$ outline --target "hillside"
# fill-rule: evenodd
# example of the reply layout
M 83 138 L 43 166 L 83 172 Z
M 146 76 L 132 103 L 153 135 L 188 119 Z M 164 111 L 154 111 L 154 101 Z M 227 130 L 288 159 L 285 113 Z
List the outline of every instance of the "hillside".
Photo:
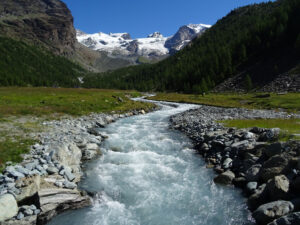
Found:
M 25 40 L 30 43 L 42 45 L 57 54 L 64 55 L 68 55 L 73 54 L 74 48 L 76 41 L 76 33 L 73 24 L 73 17 L 70 11 L 62 1 L 58 0 L 38 0 L 34 1 L 22 0 L 16 0 L 12 1 L 0 1 L 0 36 L 4 36 L 21 40 Z
M 14 39 L 0 37 L 0 86 L 55 86 L 74 87 L 79 86 L 79 82 L 78 77 L 82 76 L 85 71 L 79 65 L 75 64 L 62 56 L 58 56 L 40 47 L 33 46 L 20 41 L 12 40 Z
M 200 37 L 196 39 L 181 51 L 165 60 L 155 65 L 144 65 L 133 67 L 125 68 L 112 72 L 104 73 L 99 76 L 89 75 L 85 80 L 85 87 L 94 87 L 131 89 L 134 88 L 139 90 L 148 91 L 152 90 L 157 91 L 178 91 L 199 93 L 213 88 L 228 78 L 238 74 L 241 77 L 243 85 L 249 89 L 262 86 L 271 81 L 279 74 L 289 71 L 299 63 L 300 59 L 300 28 L 298 23 L 300 20 L 300 0 L 277 0 L 279 1 L 251 5 L 234 10 L 220 20 L 211 28 Z
M 0 86 L 53 86 L 76 87 L 80 84 L 78 77 L 81 77 L 86 71 L 82 66 L 92 71 L 99 71 L 92 68 L 93 63 L 99 56 L 81 46 L 77 42 L 75 29 L 73 25 L 73 17 L 70 11 L 65 4 L 59 0 L 39 0 L 35 1 L 21 0 L 16 0 L 12 1 L 0 1 Z

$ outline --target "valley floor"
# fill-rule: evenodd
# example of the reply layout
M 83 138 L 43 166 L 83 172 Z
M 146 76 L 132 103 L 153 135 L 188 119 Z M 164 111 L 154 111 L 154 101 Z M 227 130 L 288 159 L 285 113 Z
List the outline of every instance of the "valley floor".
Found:
M 300 93 L 284 93 L 280 94 L 272 93 L 249 93 L 245 94 L 241 93 L 226 93 L 222 94 L 218 93 L 212 93 L 204 95 L 181 94 L 177 93 L 158 93 L 158 94 L 148 99 L 163 101 L 199 104 L 214 106 L 227 107 L 235 107 L 251 109 L 274 109 L 279 111 L 282 110 L 295 112 L 300 111 Z
M 30 147 L 38 138 L 40 132 L 45 131 L 45 127 L 41 125 L 44 121 L 55 120 L 75 116 L 87 115 L 91 113 L 122 113 L 142 109 L 147 110 L 153 107 L 153 104 L 133 101 L 128 98 L 133 97 L 138 97 L 140 93 L 133 91 L 105 90 L 94 89 L 48 88 L 28 88 L 10 87 L 8 88 L 0 88 L 0 172 L 4 167 L 6 162 L 18 162 L 22 160 L 21 154 L 27 153 Z
M 255 218 L 261 225 L 286 214 L 280 214 L 276 209 L 285 210 L 293 216 L 300 206 L 297 201 L 299 184 L 299 143 L 285 144 L 279 142 L 298 138 L 300 118 L 299 93 L 281 95 L 255 94 L 240 95 L 226 94 L 211 94 L 204 96 L 172 94 L 159 94 L 151 99 L 204 104 L 195 109 L 171 117 L 172 128 L 185 132 L 195 143 L 197 150 L 204 156 L 209 168 L 214 168 L 220 175 L 215 179 L 216 183 L 234 184 L 244 189 L 249 198 L 251 210 L 256 210 Z M 118 119 L 137 114 L 142 114 L 154 108 L 154 104 L 150 102 L 136 102 L 128 98 L 140 96 L 138 92 L 130 91 L 82 89 L 40 88 L 0 88 L 0 163 L 3 170 L 6 165 L 5 176 L 0 174 L 1 182 L 4 182 L 0 191 L 6 191 L 11 190 L 19 195 L 26 189 L 27 195 L 32 191 L 43 190 L 38 196 L 48 202 L 48 196 L 53 195 L 55 199 L 62 200 L 59 196 L 68 195 L 75 203 L 78 197 L 78 207 L 90 204 L 86 195 L 81 195 L 75 187 L 81 176 L 80 161 L 72 156 L 66 158 L 66 151 L 72 151 L 82 155 L 82 159 L 88 160 L 101 154 L 98 144 L 108 138 L 92 128 L 100 128 Z M 272 217 L 263 213 L 265 208 L 258 210 L 259 206 L 277 200 L 265 194 L 272 189 L 287 201 L 273 204 L 271 211 L 276 215 Z M 30 190 L 26 188 L 28 184 L 18 182 L 17 179 L 30 176 Z M 279 187 L 269 184 L 268 178 L 277 179 L 284 184 Z M 16 209 L 20 216 L 26 216 L 26 212 L 31 206 Z M 28 153 L 31 148 L 31 152 L 21 166 L 14 164 L 23 160 L 22 155 Z M 52 145 L 57 149 L 55 157 L 46 147 Z M 43 177 L 42 185 L 43 189 L 31 186 L 37 182 L 40 183 L 40 176 Z M 44 211 L 52 212 L 47 202 L 43 202 Z M 279 169 L 274 167 L 273 157 L 279 160 Z M 273 110 L 253 110 L 253 108 L 277 108 Z M 45 214 L 41 219 L 49 220 L 49 214 Z M 236 153 L 241 149 L 246 149 L 242 155 Z M 51 207 L 61 207 L 61 205 L 52 203 Z M 57 194 L 50 192 L 56 186 Z M 38 213 L 39 209 L 35 208 L 31 211 Z M 288 182 L 290 190 L 284 186 Z M 32 169 L 30 160 L 35 163 Z M 226 128 L 222 124 L 228 126 L 237 128 Z M 76 161 L 75 167 L 70 160 Z M 258 175 L 259 170 L 266 170 Z M 282 129 L 273 129 L 275 126 Z M 269 143 L 276 141 L 275 145 Z M 224 106 L 217 107 L 206 105 Z M 14 177 L 15 182 L 9 177 Z M 270 151 L 269 145 L 273 146 Z

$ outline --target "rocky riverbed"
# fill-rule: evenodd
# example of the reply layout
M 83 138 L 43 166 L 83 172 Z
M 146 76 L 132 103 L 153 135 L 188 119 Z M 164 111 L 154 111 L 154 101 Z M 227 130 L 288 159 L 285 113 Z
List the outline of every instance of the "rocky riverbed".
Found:
M 77 188 L 77 184 L 80 180 L 82 176 L 82 163 L 101 155 L 100 143 L 108 137 L 101 134 L 98 128 L 102 128 L 120 118 L 147 113 L 143 110 L 139 110 L 124 114 L 94 114 L 77 118 L 68 118 L 56 121 L 43 122 L 43 126 L 48 127 L 47 132 L 43 132 L 38 135 L 39 143 L 33 145 L 29 154 L 25 155 L 22 163 L 15 165 L 8 163 L 6 168 L 0 176 L 0 224 L 44 224 L 56 215 L 66 210 L 84 207 L 92 204 L 92 200 L 90 196 Z
M 213 182 L 225 185 L 233 185 L 243 189 L 243 193 L 248 197 L 248 205 L 257 224 L 281 225 L 296 224 L 300 224 L 300 142 L 292 142 L 284 143 L 278 141 L 280 129 L 266 129 L 254 127 L 250 129 L 244 129 L 226 128 L 215 121 L 227 119 L 281 118 L 300 117 L 300 114 L 289 114 L 285 112 L 278 112 L 266 110 L 252 110 L 232 108 L 226 108 L 206 106 L 201 106 L 197 109 L 193 109 L 171 117 L 171 128 L 182 131 L 194 141 L 197 150 L 204 158 L 207 163 L 207 168 L 213 168 L 217 174 Z

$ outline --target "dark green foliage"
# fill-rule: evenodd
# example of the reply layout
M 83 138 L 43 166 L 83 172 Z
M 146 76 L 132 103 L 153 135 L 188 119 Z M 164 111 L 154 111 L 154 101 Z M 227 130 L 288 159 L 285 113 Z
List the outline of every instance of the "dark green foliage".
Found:
M 247 91 L 250 91 L 253 87 L 252 80 L 250 76 L 249 75 L 248 73 L 245 78 L 245 87 Z
M 78 77 L 81 76 L 84 71 L 81 67 L 75 64 L 63 57 L 55 55 L 41 48 L 29 45 L 25 43 L 8 38 L 0 37 L 0 86 L 54 86 L 75 87 L 79 85 Z
M 211 89 L 216 85 L 228 78 L 236 74 L 250 74 L 254 87 L 270 81 L 279 73 L 286 72 L 299 63 L 300 59 L 299 46 L 300 41 L 299 34 L 300 28 L 299 24 L 300 18 L 300 0 L 277 0 L 279 1 L 251 5 L 234 10 L 225 17 L 220 20 L 210 29 L 204 33 L 201 37 L 196 39 L 187 47 L 173 56 L 154 65 L 142 65 L 129 67 L 114 71 L 101 74 L 97 76 L 92 75 L 85 77 L 85 87 L 92 87 L 130 89 L 136 89 L 144 91 L 182 91 L 188 93 L 193 92 L 197 93 Z

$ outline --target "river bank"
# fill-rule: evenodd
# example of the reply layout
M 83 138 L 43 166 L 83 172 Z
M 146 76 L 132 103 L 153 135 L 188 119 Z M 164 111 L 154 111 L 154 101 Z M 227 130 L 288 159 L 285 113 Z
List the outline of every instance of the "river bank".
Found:
M 110 136 L 101 144 L 102 156 L 86 164 L 83 179 L 80 184 L 81 188 L 95 194 L 93 205 L 89 207 L 73 211 L 69 211 L 59 215 L 51 220 L 47 225 L 80 225 L 84 224 L 95 225 L 101 224 L 106 225 L 171 225 L 178 224 L 183 225 L 200 224 L 213 225 L 220 224 L 243 225 L 254 225 L 250 213 L 247 209 L 245 198 L 241 195 L 239 190 L 230 187 L 218 186 L 212 181 L 213 171 L 206 169 L 204 160 L 196 154 L 191 140 L 181 132 L 169 129 L 169 117 L 199 106 L 195 105 L 161 102 L 156 102 L 162 108 L 157 111 L 134 117 L 130 117 L 119 120 L 100 130 L 102 134 Z
M 43 122 L 43 126 L 47 127 L 46 132 L 42 132 L 38 136 L 39 143 L 32 146 L 30 153 L 23 156 L 24 161 L 16 165 L 8 165 L 0 176 L 0 224 L 44 224 L 56 215 L 68 209 L 75 209 L 91 205 L 92 201 L 86 192 L 82 191 L 77 187 L 77 183 L 81 180 L 82 174 L 82 163 L 92 159 L 101 154 L 100 145 L 103 140 L 107 138 L 100 133 L 98 129 L 102 128 L 118 119 L 140 114 L 144 114 L 148 111 L 156 110 L 153 108 L 148 110 L 132 110 L 131 112 L 123 114 L 93 114 L 76 118 L 70 117 L 56 121 L 48 121 Z
M 139 204 L 144 205 L 144 201 L 148 201 L 148 196 L 160 196 L 162 192 L 147 193 L 147 190 L 162 184 L 160 179 L 168 179 L 165 195 L 171 197 L 161 202 L 167 201 L 180 193 L 186 192 L 188 196 L 182 196 L 180 202 L 197 196 L 198 200 L 192 205 L 202 207 L 206 201 L 206 208 L 201 208 L 202 212 L 195 211 L 194 217 L 185 219 L 182 224 L 193 222 L 195 218 L 207 220 L 207 224 L 220 224 L 221 220 L 232 221 L 236 224 L 253 224 L 247 222 L 247 210 L 241 210 L 241 199 L 229 189 L 217 188 L 206 181 L 212 180 L 213 174 L 201 167 L 193 152 L 188 152 L 188 158 L 193 157 L 185 162 L 186 170 L 181 180 L 178 176 L 182 171 L 177 171 L 182 165 L 182 157 L 186 157 L 185 152 L 187 147 L 186 140 L 177 135 L 173 137 L 165 136 L 168 128 L 168 119 L 171 115 L 171 128 L 183 132 L 194 141 L 197 150 L 205 159 L 208 168 L 213 168 L 219 175 L 214 179 L 215 183 L 219 183 L 241 187 L 248 198 L 249 208 L 254 211 L 253 215 L 259 224 L 266 224 L 279 217 L 289 215 L 278 220 L 292 220 L 299 219 L 299 156 L 300 152 L 298 143 L 276 143 L 269 145 L 269 143 L 277 140 L 279 129 L 261 129 L 257 128 L 241 130 L 224 127 L 215 121 L 223 119 L 280 118 L 300 117 L 299 115 L 265 110 L 252 110 L 203 106 L 195 106 L 181 107 L 185 104 L 165 103 L 167 110 L 141 118 L 137 121 L 125 121 L 121 128 L 117 127 L 108 130 L 108 134 L 103 133 L 105 126 L 119 119 L 147 113 L 141 110 L 125 114 L 94 114 L 77 118 L 70 118 L 57 121 L 49 121 L 42 124 L 52 129 L 39 135 L 40 143 L 33 146 L 31 152 L 22 163 L 15 166 L 8 166 L 1 177 L 1 218 L 12 217 L 1 224 L 44 224 L 59 213 L 69 209 L 76 209 L 92 205 L 92 200 L 88 193 L 80 190 L 77 185 L 83 176 L 82 163 L 93 159 L 102 154 L 100 162 L 101 172 L 92 167 L 91 171 L 96 170 L 95 174 L 86 176 L 86 189 L 92 196 L 100 191 L 90 191 L 88 185 L 94 181 L 96 176 L 107 177 L 103 170 L 112 170 L 111 165 L 116 164 L 115 169 L 119 168 L 124 169 L 124 162 L 129 164 L 129 171 L 126 175 L 126 181 L 136 193 L 145 193 L 146 197 L 142 195 Z M 71 224 L 92 224 L 96 221 L 100 213 L 107 218 L 103 219 L 109 224 L 111 211 L 106 212 L 106 207 L 124 216 L 129 217 L 119 207 L 115 208 L 110 205 L 122 204 L 119 199 L 119 191 L 110 185 L 112 179 L 116 179 L 116 174 L 109 174 L 109 179 L 107 192 L 101 194 L 102 206 L 92 206 L 96 213 L 95 218 L 87 223 L 82 221 L 82 216 L 67 215 L 68 220 L 72 220 L 72 216 L 76 218 Z M 136 179 L 149 174 L 143 174 L 140 165 L 152 175 L 151 182 L 161 176 L 156 184 L 149 183 L 149 187 L 143 187 L 145 181 L 141 181 L 142 190 L 134 190 L 140 186 Z M 169 154 L 174 154 L 174 148 L 183 151 L 183 156 L 169 156 L 157 157 L 165 151 Z M 175 182 L 179 183 L 173 187 L 183 186 L 179 192 L 175 189 L 174 195 L 170 196 L 169 183 Z M 227 210 L 221 208 L 215 209 L 215 201 L 222 200 L 231 204 L 226 206 Z M 174 202 L 175 208 L 170 209 L 170 220 L 178 221 L 180 215 L 173 215 L 177 208 L 178 203 Z M 108 136 L 112 136 L 113 141 L 121 135 L 124 143 L 110 143 L 111 139 L 106 140 Z M 186 175 L 191 179 L 196 179 L 191 192 L 189 188 Z M 154 173 L 153 168 L 147 167 L 154 162 L 158 164 L 158 174 Z M 157 146 L 161 152 L 150 153 L 147 146 L 154 146 L 157 152 Z M 158 206 L 154 205 L 149 211 L 154 210 L 151 216 L 162 217 L 154 213 Z M 112 200 L 106 195 L 113 189 L 112 195 L 118 198 Z M 130 221 L 136 221 L 132 224 L 144 224 L 137 221 L 135 217 L 130 216 Z M 58 219 L 52 224 L 67 224 L 62 220 Z M 205 195 L 198 193 L 199 189 L 207 189 Z M 195 163 L 195 167 L 191 172 L 190 163 Z M 170 147 L 165 149 L 164 145 L 174 142 Z M 199 180 L 201 176 L 205 176 L 207 180 Z M 192 208 L 187 202 L 186 210 Z M 214 201 L 206 196 L 213 195 Z M 145 154 L 138 151 L 145 148 Z M 272 197 L 268 192 L 277 193 Z M 207 217 L 207 213 L 212 214 L 212 218 Z M 162 176 L 161 171 L 169 172 Z M 132 170 L 135 163 L 139 166 Z M 100 149 L 104 145 L 108 150 Z M 224 190 L 228 196 L 224 199 Z M 273 221 L 272 225 L 281 224 Z M 149 205 L 156 204 L 157 199 Z M 191 107 L 196 109 L 185 111 Z M 121 173 L 118 179 L 123 179 Z M 231 211 L 236 211 L 234 217 Z M 205 173 L 200 176 L 200 171 Z M 126 152 L 132 148 L 132 152 Z M 159 130 L 155 129 L 157 125 Z
M 251 110 L 236 108 L 226 108 L 207 106 L 200 106 L 198 109 L 190 110 L 174 116 L 170 118 L 171 128 L 184 132 L 187 136 L 193 140 L 197 150 L 204 158 L 207 164 L 207 168 L 213 168 L 217 175 L 216 175 L 213 182 L 225 185 L 233 185 L 242 188 L 243 192 L 248 199 L 248 207 L 253 212 L 253 216 L 258 224 L 269 224 L 273 225 L 280 224 L 298 224 L 300 220 L 300 170 L 300 142 L 294 142 L 284 143 L 278 141 L 280 129 L 265 129 L 256 127 L 249 129 L 243 129 L 227 128 L 215 121 L 229 119 L 286 118 L 294 117 L 299 118 L 300 114 L 291 114 L 284 112 L 279 112 L 268 110 Z

